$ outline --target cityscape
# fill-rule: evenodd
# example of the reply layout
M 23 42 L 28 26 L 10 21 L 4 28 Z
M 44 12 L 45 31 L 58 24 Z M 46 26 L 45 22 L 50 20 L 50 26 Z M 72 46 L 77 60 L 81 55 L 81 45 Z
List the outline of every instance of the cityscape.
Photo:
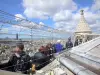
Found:
M 5 1 L 0 1 L 0 75 L 100 75 L 100 24 L 99 26 L 100 22 L 99 23 L 100 17 L 100 9 L 100 1 L 98 0 L 89 0 L 91 1 L 83 0 L 85 1 L 79 0 L 48 0 L 50 1 L 42 0 L 21 0 L 16 1 L 10 0 L 9 1 L 3 0 Z

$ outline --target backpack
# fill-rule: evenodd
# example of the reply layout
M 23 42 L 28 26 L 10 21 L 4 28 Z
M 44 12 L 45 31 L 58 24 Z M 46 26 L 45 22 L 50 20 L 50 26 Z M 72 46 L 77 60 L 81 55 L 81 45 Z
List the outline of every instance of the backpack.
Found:
M 49 57 L 44 54 L 40 52 L 36 52 L 38 53 L 34 53 L 36 54 L 34 55 L 32 63 L 35 64 L 35 69 L 38 70 L 39 70 L 49 63 L 49 59 L 50 61 Z

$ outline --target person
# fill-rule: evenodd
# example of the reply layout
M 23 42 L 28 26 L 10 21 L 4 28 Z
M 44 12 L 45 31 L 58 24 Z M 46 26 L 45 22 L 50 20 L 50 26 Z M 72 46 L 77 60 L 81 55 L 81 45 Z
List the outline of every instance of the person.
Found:
M 47 55 L 47 51 L 45 46 L 42 46 L 39 48 L 39 52 L 43 53 L 43 54 Z
M 6 66 L 4 67 L 4 70 L 12 71 L 12 72 L 20 72 L 25 74 L 27 74 L 27 70 L 29 70 L 31 66 L 31 64 L 30 64 L 30 58 L 29 55 L 27 55 L 23 50 L 24 49 L 24 46 L 23 43 L 17 43 L 14 53 L 12 55 L 9 60 L 8 63 L 6 63 L 4 66 Z M 8 68 L 5 68 L 5 67 L 8 67 Z M 11 66 L 9 67 L 9 66 Z
M 82 44 L 82 39 L 80 39 L 79 42 L 79 44 Z
M 49 43 L 46 45 L 47 55 L 50 55 L 52 52 L 52 45 L 53 44 Z
M 48 57 L 53 58 L 53 56 L 54 52 L 52 43 L 48 43 L 46 46 L 47 54 Z
M 35 65 L 35 70 L 39 70 L 45 66 L 50 62 L 50 58 L 42 52 L 36 52 L 34 56 L 33 58 L 32 56 L 32 64 Z
M 55 47 L 56 53 L 58 53 L 62 51 L 63 49 L 63 45 L 61 44 L 61 40 L 57 40 L 57 42 L 54 47 Z
M 55 44 L 54 42 L 52 45 L 53 54 L 54 53 L 56 53 Z
M 73 47 L 73 42 L 72 44 L 71 38 L 68 38 L 68 41 L 66 43 L 66 48 L 69 49 Z
M 78 46 L 78 39 L 76 39 L 74 45 L 74 46 Z

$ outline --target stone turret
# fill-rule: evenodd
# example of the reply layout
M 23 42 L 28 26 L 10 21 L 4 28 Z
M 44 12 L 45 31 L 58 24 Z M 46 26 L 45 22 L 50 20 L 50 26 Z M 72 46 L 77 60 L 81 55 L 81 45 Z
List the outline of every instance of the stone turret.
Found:
M 81 43 L 83 43 L 87 41 L 92 39 L 92 37 L 87 35 L 90 35 L 92 32 L 89 26 L 84 17 L 84 10 L 81 10 L 80 13 L 80 20 L 76 28 L 75 35 L 74 39 L 78 41 L 79 45 Z
M 80 13 L 81 15 L 80 21 L 76 29 L 75 33 L 92 33 L 92 32 L 89 26 L 84 17 L 84 10 L 79 11 L 82 13 Z

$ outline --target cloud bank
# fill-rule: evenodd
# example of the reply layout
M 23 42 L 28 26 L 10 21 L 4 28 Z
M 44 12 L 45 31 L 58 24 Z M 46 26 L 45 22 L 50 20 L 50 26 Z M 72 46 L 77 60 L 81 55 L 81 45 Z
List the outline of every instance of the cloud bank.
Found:
M 100 0 L 94 0 L 94 1 L 91 7 L 85 7 L 80 9 L 78 8 L 78 4 L 75 3 L 74 0 L 23 0 L 23 3 L 22 3 L 25 10 L 24 11 L 25 16 L 28 18 L 35 18 L 45 20 L 50 18 L 50 20 L 51 18 L 53 22 L 54 20 L 54 27 L 58 28 L 59 29 L 65 30 L 70 32 L 74 32 L 77 25 L 79 21 L 80 17 L 80 10 L 83 9 L 84 9 L 84 13 L 85 13 L 84 15 L 86 19 L 87 22 L 93 31 L 98 32 L 100 29 L 100 21 L 99 23 L 100 17 L 99 18 L 100 14 Z

